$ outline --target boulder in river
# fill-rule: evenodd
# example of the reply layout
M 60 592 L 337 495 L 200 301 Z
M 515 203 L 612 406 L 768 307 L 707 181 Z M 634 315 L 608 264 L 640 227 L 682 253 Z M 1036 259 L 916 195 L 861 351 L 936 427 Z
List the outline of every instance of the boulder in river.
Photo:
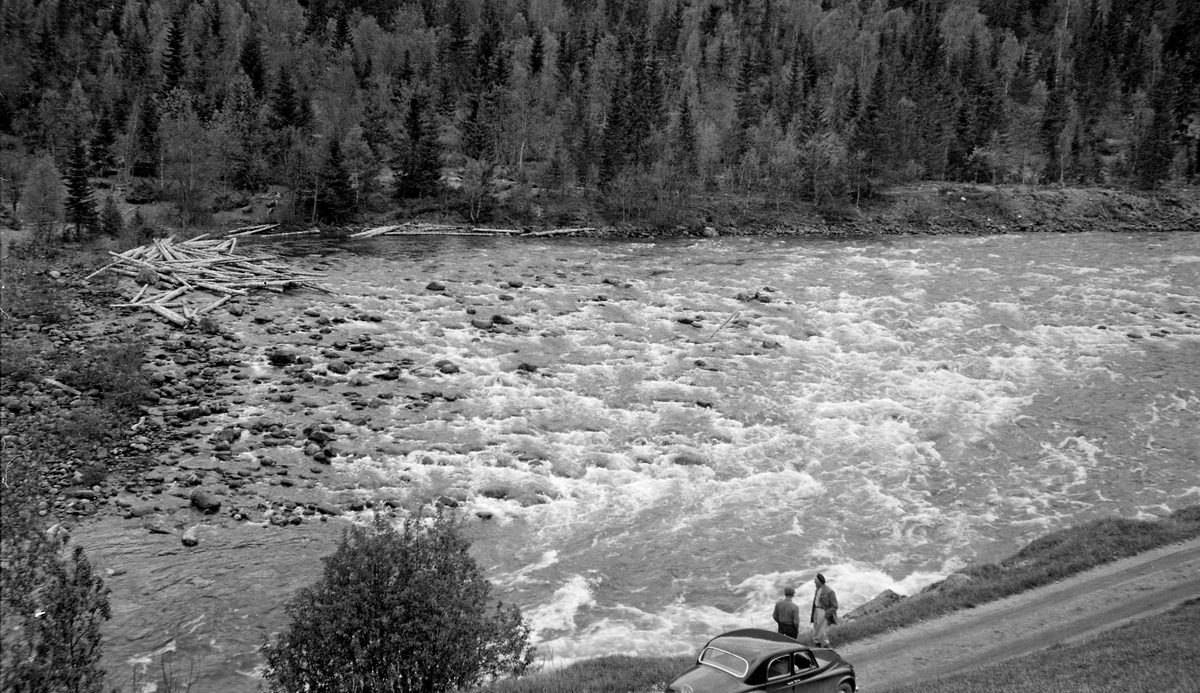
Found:
M 211 493 L 205 490 L 197 488 L 191 493 L 190 498 L 191 505 L 206 513 L 215 513 L 221 506 L 221 501 Z
M 682 450 L 672 454 L 669 459 L 671 463 L 686 466 L 707 466 L 708 460 L 702 455 L 696 452 L 688 450 Z

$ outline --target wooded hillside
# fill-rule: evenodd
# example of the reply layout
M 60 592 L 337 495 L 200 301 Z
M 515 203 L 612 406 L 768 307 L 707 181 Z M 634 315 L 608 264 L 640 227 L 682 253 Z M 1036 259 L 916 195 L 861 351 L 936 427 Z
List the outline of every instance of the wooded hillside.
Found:
M 824 205 L 861 199 L 884 186 L 923 180 L 1124 185 L 1148 188 L 1200 178 L 1200 1 L 1160 0 L 305 0 L 0 0 L 0 131 L 3 137 L 3 202 L 14 204 L 23 187 L 25 221 L 52 218 L 57 193 L 79 234 L 102 228 L 96 179 L 112 181 L 128 201 L 169 200 L 182 223 L 201 221 L 272 186 L 283 191 L 278 221 L 344 223 L 367 211 L 448 209 L 476 221 L 497 213 L 533 221 L 589 205 L 618 220 L 664 221 L 702 194 L 780 194 Z M 47 189 L 50 167 L 65 181 L 61 192 Z

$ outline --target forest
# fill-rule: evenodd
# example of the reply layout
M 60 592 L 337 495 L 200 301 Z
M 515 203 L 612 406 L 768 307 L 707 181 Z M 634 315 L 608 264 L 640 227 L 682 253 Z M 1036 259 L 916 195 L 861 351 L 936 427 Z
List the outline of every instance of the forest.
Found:
M 558 224 L 596 214 L 617 223 L 669 224 L 690 218 L 709 196 L 783 197 L 822 206 L 856 204 L 887 188 L 925 180 L 1151 188 L 1200 182 L 1200 1 L 1180 0 L 0 0 L 0 201 L 36 230 L 64 219 L 77 237 L 119 228 L 130 203 L 162 202 L 176 225 L 201 224 L 268 191 L 278 198 L 274 219 L 287 223 L 345 225 L 367 216 L 445 214 L 476 221 Z

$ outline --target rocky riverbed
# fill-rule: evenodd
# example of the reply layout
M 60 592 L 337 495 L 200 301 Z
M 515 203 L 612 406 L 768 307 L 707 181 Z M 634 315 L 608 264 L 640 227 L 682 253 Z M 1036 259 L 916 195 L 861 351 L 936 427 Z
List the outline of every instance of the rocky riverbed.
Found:
M 141 671 L 152 679 L 160 659 L 152 653 L 177 652 L 181 679 L 195 678 L 201 690 L 235 690 L 249 686 L 264 636 L 285 624 L 282 601 L 320 573 L 319 557 L 331 552 L 344 524 L 327 520 L 401 500 L 362 491 L 355 475 L 341 473 L 330 463 L 352 454 L 338 427 L 346 422 L 365 425 L 379 404 L 394 396 L 408 397 L 416 408 L 447 395 L 411 387 L 402 394 L 363 396 L 373 383 L 394 383 L 414 364 L 380 357 L 388 343 L 353 327 L 373 324 L 371 315 L 325 316 L 314 310 L 282 315 L 272 298 L 248 297 L 228 304 L 212 332 L 181 331 L 153 316 L 108 307 L 125 288 L 85 283 L 86 268 L 65 266 L 42 277 L 64 298 L 63 314 L 3 321 L 7 355 L 19 354 L 26 366 L 43 365 L 56 355 L 136 340 L 144 346 L 151 389 L 141 418 L 113 445 L 78 443 L 44 469 L 47 484 L 38 511 L 71 534 L 112 588 L 113 618 L 106 627 L 105 662 L 116 684 Z M 97 393 L 81 393 L 59 381 L 11 371 L 8 363 L 0 429 L 7 454 L 17 457 L 36 440 L 34 430 L 52 430 Z M 340 396 L 348 401 L 344 417 L 326 419 L 310 416 L 314 401 Z M 220 643 L 191 634 L 221 632 Z

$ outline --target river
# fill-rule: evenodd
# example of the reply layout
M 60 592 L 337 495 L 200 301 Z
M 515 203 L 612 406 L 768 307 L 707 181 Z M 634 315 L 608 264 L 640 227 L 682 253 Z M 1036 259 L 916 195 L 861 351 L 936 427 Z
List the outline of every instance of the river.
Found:
M 441 397 L 390 399 L 353 424 L 352 400 L 334 396 L 308 406 L 308 414 L 337 421 L 348 455 L 334 463 L 366 498 L 456 496 L 469 521 L 474 553 L 502 598 L 523 608 L 543 657 L 560 662 L 607 653 L 672 654 L 687 652 L 723 628 L 770 625 L 770 606 L 787 584 L 806 598 L 815 572 L 825 574 L 847 612 L 887 588 L 908 594 L 972 561 L 997 561 L 1039 534 L 1096 517 L 1154 518 L 1200 499 L 1200 233 L 1085 233 L 824 240 L 786 237 L 612 241 L 525 238 L 387 237 L 333 244 L 314 241 L 256 242 L 299 265 L 327 270 L 334 295 L 290 294 L 276 299 L 281 316 L 309 309 L 348 320 L 336 327 L 346 340 L 364 334 L 389 346 L 370 364 L 405 363 L 398 382 L 371 380 L 362 393 L 435 390 Z M 262 415 L 276 406 L 266 384 L 247 384 L 238 417 Z M 253 368 L 266 375 L 268 338 L 246 334 Z

